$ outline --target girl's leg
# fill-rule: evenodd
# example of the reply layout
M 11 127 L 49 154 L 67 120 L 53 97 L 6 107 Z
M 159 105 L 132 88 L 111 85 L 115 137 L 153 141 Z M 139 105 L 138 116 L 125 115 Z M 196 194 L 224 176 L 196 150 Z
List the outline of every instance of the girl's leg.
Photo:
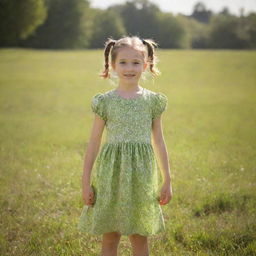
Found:
M 148 240 L 146 236 L 142 236 L 138 234 L 133 234 L 129 236 L 130 241 L 132 246 L 133 252 L 133 256 L 149 256 Z
M 101 256 L 117 256 L 117 251 L 119 243 L 121 236 L 122 235 L 118 232 L 108 232 L 110 233 L 105 233 L 103 234 L 102 247 Z

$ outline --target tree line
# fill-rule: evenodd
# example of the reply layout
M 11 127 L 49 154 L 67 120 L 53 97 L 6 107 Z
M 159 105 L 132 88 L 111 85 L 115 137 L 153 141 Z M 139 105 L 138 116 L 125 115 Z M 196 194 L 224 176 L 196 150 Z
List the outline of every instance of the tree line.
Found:
M 22 47 L 54 49 L 104 48 L 104 43 L 109 36 L 116 39 L 124 35 L 136 35 L 142 38 L 152 38 L 158 43 L 160 48 L 219 48 L 242 49 L 256 49 L 256 13 L 252 12 L 245 16 L 242 9 L 239 17 L 230 13 L 228 8 L 224 7 L 219 13 L 215 13 L 208 9 L 203 2 L 199 2 L 194 5 L 191 15 L 187 15 L 179 14 L 175 15 L 170 12 L 164 12 L 155 4 L 147 0 L 130 0 L 123 4 L 119 4 L 113 5 L 106 9 L 92 8 L 88 0 L 0 0 L 0 47 Z

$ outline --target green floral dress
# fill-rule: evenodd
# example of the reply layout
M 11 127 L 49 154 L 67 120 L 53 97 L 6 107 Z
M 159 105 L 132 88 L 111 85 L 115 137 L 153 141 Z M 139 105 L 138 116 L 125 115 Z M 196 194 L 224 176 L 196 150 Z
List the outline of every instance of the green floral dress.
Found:
M 165 231 L 165 225 L 162 210 L 159 203 L 161 178 L 160 171 L 151 142 L 152 120 L 160 116 L 163 111 L 167 108 L 168 99 L 166 95 L 160 92 L 156 92 L 143 88 L 142 94 L 134 98 L 122 98 L 114 89 L 103 93 L 99 93 L 93 96 L 91 104 L 92 111 L 97 114 L 104 120 L 107 133 L 106 138 L 96 159 L 91 175 L 91 185 L 94 191 L 95 197 L 93 206 L 84 205 L 77 227 L 79 231 L 97 235 L 109 232 L 117 231 L 124 235 L 139 234 L 144 236 L 153 235 Z

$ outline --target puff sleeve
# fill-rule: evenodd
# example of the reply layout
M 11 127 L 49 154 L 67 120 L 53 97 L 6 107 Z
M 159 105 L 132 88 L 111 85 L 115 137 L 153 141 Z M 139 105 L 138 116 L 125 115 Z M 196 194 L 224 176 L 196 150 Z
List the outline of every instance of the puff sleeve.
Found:
M 152 101 L 152 120 L 160 116 L 165 109 L 166 111 L 168 104 L 168 99 L 166 95 L 160 92 L 159 92 L 155 94 Z
M 107 118 L 105 104 L 104 95 L 101 93 L 99 93 L 97 94 L 92 97 L 91 106 L 92 111 L 98 115 L 105 121 L 107 121 Z

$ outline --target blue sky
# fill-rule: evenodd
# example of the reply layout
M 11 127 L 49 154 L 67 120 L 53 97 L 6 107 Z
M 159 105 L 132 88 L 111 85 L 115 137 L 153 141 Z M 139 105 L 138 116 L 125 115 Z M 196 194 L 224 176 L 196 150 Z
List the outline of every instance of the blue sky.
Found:
M 228 7 L 231 13 L 239 15 L 241 6 L 244 8 L 244 14 L 248 14 L 250 12 L 256 12 L 256 0 L 202 0 L 208 9 L 209 9 L 216 13 L 223 9 L 224 5 Z M 151 0 L 151 2 L 155 3 L 159 6 L 162 11 L 175 13 L 173 14 L 182 13 L 188 15 L 192 13 L 193 7 L 199 0 L 175 0 L 177 1 L 171 0 Z M 127 0 L 90 0 L 92 7 L 102 8 L 106 8 L 111 5 L 121 3 L 125 3 Z

